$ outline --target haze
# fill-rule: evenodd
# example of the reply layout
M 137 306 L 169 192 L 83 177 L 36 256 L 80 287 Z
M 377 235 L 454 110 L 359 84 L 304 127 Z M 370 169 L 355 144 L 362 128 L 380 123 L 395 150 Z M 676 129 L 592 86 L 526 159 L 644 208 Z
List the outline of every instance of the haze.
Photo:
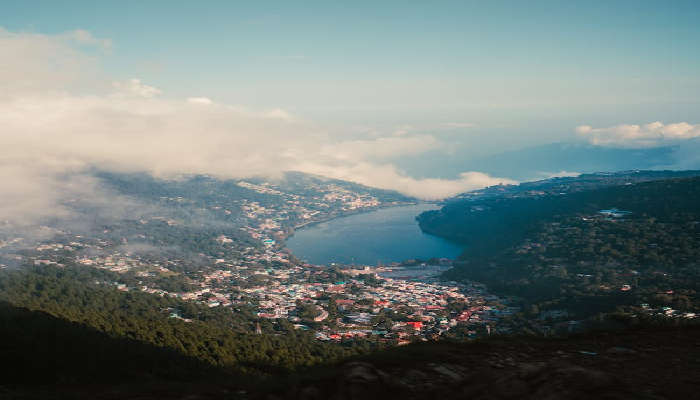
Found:
M 95 193 L 88 172 L 91 168 L 119 171 L 144 171 L 165 179 L 200 173 L 225 178 L 279 175 L 282 171 L 295 170 L 349 180 L 426 199 L 439 199 L 472 189 L 501 183 L 610 168 L 700 168 L 700 56 L 698 52 L 700 7 L 694 2 L 539 2 L 517 3 L 451 2 L 410 4 L 403 2 L 332 4 L 324 2 L 302 9 L 285 2 L 260 6 L 230 2 L 187 3 L 126 1 L 110 3 L 5 1 L 0 19 L 0 177 L 4 183 L 0 219 L 27 219 L 60 213 L 59 203 L 67 197 Z M 597 153 L 614 151 L 615 164 L 559 162 L 539 165 L 524 172 L 522 162 L 538 146 L 554 143 L 572 146 L 595 161 Z M 491 157 L 519 153 L 495 163 Z

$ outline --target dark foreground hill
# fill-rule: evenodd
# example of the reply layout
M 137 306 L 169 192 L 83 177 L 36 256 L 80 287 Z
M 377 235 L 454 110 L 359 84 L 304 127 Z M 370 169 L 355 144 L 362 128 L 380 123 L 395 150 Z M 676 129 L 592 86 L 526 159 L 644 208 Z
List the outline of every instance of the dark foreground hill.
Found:
M 0 399 L 355 399 L 420 399 L 431 398 L 454 399 L 589 399 L 657 399 L 690 398 L 700 390 L 700 330 L 696 328 L 674 328 L 631 330 L 619 332 L 595 333 L 564 339 L 520 338 L 509 337 L 493 338 L 471 343 L 420 343 L 388 350 L 291 374 L 278 373 L 264 377 L 248 377 L 211 366 L 168 349 L 110 336 L 79 324 L 62 320 L 45 313 L 18 308 L 4 303 L 0 305 L 0 331 L 2 366 L 0 381 Z
M 566 339 L 520 338 L 493 338 L 471 343 L 421 343 L 376 354 L 354 362 L 348 362 L 326 370 L 320 376 L 303 378 L 271 398 L 278 399 L 536 399 L 674 399 L 695 398 L 700 388 L 700 330 L 696 328 L 641 330 L 620 332 L 594 333 Z
M 239 381 L 240 377 L 170 348 L 157 346 L 128 338 L 111 336 L 86 325 L 58 318 L 42 311 L 32 311 L 0 301 L 0 357 L 2 364 L 0 379 L 0 399 L 22 398 L 39 399 L 85 398 L 107 396 L 109 391 L 122 391 L 123 384 L 130 396 L 142 391 L 153 391 L 164 382 L 180 386 L 192 384 L 206 380 L 213 383 Z

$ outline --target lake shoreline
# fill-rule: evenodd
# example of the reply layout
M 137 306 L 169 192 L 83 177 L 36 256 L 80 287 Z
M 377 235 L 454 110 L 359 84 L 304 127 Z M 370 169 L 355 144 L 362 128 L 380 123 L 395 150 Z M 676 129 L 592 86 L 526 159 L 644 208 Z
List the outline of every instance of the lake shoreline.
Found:
M 415 219 L 422 211 L 440 207 L 440 202 L 424 201 L 386 205 L 337 215 L 320 220 L 312 221 L 299 225 L 284 238 L 283 247 L 293 256 L 302 261 L 317 265 L 327 265 L 333 263 L 361 265 L 375 265 L 379 263 L 399 262 L 417 258 L 454 258 L 461 253 L 461 246 L 448 240 L 422 232 Z M 365 215 L 378 213 L 374 219 Z M 303 237 L 298 236 L 303 232 Z
M 294 227 L 289 234 L 285 235 L 283 239 L 286 240 L 294 235 L 298 231 L 323 223 L 347 217 L 370 213 L 376 211 L 393 208 L 424 204 L 433 204 L 429 202 L 413 202 L 411 203 L 391 203 L 386 205 L 382 205 L 371 208 L 367 208 L 359 210 L 346 212 L 326 217 L 318 220 L 310 221 L 301 224 Z

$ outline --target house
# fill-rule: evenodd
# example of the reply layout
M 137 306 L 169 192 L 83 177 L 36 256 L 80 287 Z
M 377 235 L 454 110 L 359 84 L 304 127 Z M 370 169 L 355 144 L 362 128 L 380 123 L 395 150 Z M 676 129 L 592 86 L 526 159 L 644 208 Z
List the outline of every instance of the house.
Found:
M 405 323 L 407 324 L 405 325 L 413 327 L 414 330 L 416 331 L 420 331 L 423 326 L 423 323 L 420 321 L 410 321 Z

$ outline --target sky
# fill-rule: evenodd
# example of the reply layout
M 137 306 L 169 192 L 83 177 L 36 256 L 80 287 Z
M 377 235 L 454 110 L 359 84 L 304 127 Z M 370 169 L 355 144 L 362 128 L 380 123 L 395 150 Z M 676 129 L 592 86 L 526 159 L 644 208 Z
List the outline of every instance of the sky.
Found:
M 120 79 L 138 78 L 173 96 L 192 96 L 198 93 L 221 102 L 259 107 L 279 107 L 327 122 L 414 123 L 463 116 L 486 121 L 540 118 L 545 121 L 593 116 L 609 124 L 617 123 L 606 109 L 619 106 L 623 115 L 640 118 L 652 107 L 663 107 L 662 114 L 683 119 L 697 103 L 700 86 L 699 26 L 700 6 L 694 1 L 478 2 L 327 2 L 265 2 L 205 1 L 36 2 L 4 0 L 2 24 L 6 30 L 56 34 L 82 28 L 96 37 L 112 40 L 112 52 L 103 59 L 104 68 Z M 504 110 L 515 112 L 506 119 L 502 114 Z
M 81 172 L 91 166 L 119 170 L 142 170 L 164 177 L 189 173 L 204 173 L 224 177 L 243 177 L 294 169 L 336 177 L 433 199 L 490 184 L 513 181 L 507 176 L 493 176 L 474 170 L 439 177 L 411 176 L 395 160 L 445 155 L 475 158 L 551 142 L 580 142 L 602 147 L 643 148 L 697 142 L 700 131 L 700 7 L 697 1 L 532 1 L 384 2 L 92 1 L 3 1 L 0 21 L 0 160 L 6 175 L 21 176 L 14 194 L 24 197 L 26 182 L 46 182 L 52 193 L 39 192 L 49 200 L 61 197 L 56 175 Z M 6 215 L 17 210 L 5 204 Z M 678 153 L 693 155 L 695 147 Z

